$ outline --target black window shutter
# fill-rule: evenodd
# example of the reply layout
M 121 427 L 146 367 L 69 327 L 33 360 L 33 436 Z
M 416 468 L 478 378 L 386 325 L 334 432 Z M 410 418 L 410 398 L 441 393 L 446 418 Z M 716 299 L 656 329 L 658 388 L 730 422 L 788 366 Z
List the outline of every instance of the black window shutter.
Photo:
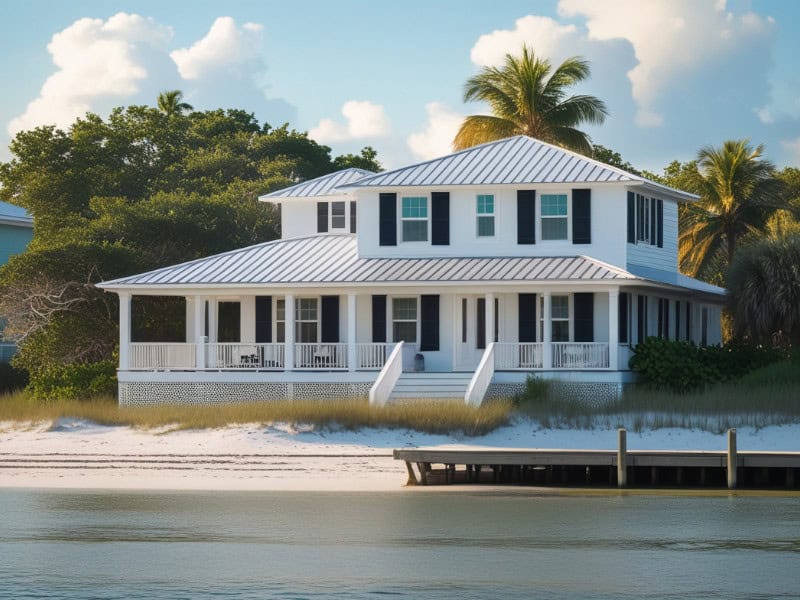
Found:
M 629 303 L 629 294 L 620 292 L 618 300 L 618 343 L 629 343 L 628 334 L 628 325 Z
M 591 189 L 572 189 L 572 232 L 573 244 L 591 244 Z
M 537 295 L 529 293 L 520 293 L 518 296 L 518 339 L 520 343 L 527 343 L 536 342 L 537 320 Z
M 638 216 L 637 219 L 637 241 L 643 241 L 645 238 L 644 231 L 645 233 L 645 198 L 639 194 L 636 195 L 637 201 Z
M 657 202 L 657 245 L 659 248 L 663 248 L 663 200 L 658 199 Z
M 317 202 L 317 229 L 318 233 L 328 232 L 328 202 Z
M 675 301 L 675 339 L 678 340 L 680 339 L 680 323 L 681 315 L 680 313 L 681 305 L 680 301 Z
M 321 342 L 326 343 L 339 343 L 339 295 L 333 296 L 322 296 L 321 301 Z
M 637 298 L 637 342 L 640 343 L 644 342 L 647 336 L 647 306 L 646 297 L 639 295 Z
M 256 296 L 255 301 L 255 324 L 256 328 L 255 335 L 255 343 L 272 343 L 272 296 Z
M 535 200 L 535 190 L 517 190 L 517 244 L 535 244 L 535 225 L 536 221 Z
M 687 301 L 686 306 L 686 338 L 689 342 L 692 339 L 691 334 L 691 302 Z
M 664 321 L 663 323 L 664 305 L 664 300 L 659 297 L 658 304 L 657 327 L 657 333 L 659 338 L 664 337 L 663 335 Z
M 575 322 L 574 329 L 574 340 L 577 342 L 594 342 L 594 326 L 593 322 L 594 306 L 594 293 L 575 293 L 573 298 Z
M 357 217 L 356 201 L 350 201 L 349 205 L 350 219 L 350 233 L 356 233 Z
M 386 315 L 387 299 L 386 295 L 372 295 L 372 343 L 386 343 Z
M 449 192 L 431 192 L 431 239 L 432 245 L 449 245 L 450 233 L 449 202 Z
M 656 210 L 656 199 L 650 197 L 650 245 L 656 245 L 657 242 L 656 237 L 656 223 L 657 219 Z
M 486 302 L 485 298 L 478 298 L 476 305 L 477 314 L 476 317 L 476 349 L 486 349 Z
M 397 193 L 381 193 L 379 196 L 379 245 L 384 246 L 397 246 Z
M 634 193 L 629 191 L 627 194 L 627 243 L 636 243 L 636 220 L 635 216 L 636 212 L 635 201 L 635 197 Z
M 664 299 L 664 338 L 669 339 L 670 323 L 670 303 L 669 299 Z
M 439 295 L 421 295 L 420 300 L 421 326 L 420 345 L 420 351 L 438 351 L 440 346 L 439 333 L 440 326 L 439 319 Z

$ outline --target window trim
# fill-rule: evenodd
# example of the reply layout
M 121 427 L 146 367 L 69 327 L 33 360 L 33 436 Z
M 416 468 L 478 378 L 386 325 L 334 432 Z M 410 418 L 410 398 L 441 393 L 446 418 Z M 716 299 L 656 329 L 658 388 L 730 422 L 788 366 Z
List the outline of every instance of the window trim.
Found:
M 556 191 L 548 191 L 539 193 L 536 205 L 537 217 L 538 238 L 541 242 L 546 244 L 555 243 L 571 243 L 572 237 L 571 200 L 571 191 Z M 566 238 L 546 239 L 543 234 L 543 223 L 545 219 L 564 219 L 566 222 Z M 566 199 L 566 211 L 565 215 L 543 215 L 544 198 L 548 196 L 564 196 Z
M 321 337 L 321 296 L 304 296 L 295 298 L 295 312 L 294 327 L 295 325 L 294 339 L 295 343 L 312 343 L 319 344 Z M 298 313 L 302 300 L 314 300 L 316 304 L 316 320 L 302 320 L 298 318 Z M 299 326 L 303 323 L 311 323 L 313 322 L 317 323 L 316 332 L 316 340 L 312 342 L 300 341 Z
M 574 341 L 574 317 L 573 294 L 569 293 L 566 294 L 551 294 L 551 312 L 550 316 L 551 322 L 551 343 L 569 343 Z M 566 319 L 560 317 L 556 319 L 553 318 L 552 311 L 552 299 L 556 297 L 567 297 L 568 315 Z M 553 340 L 552 331 L 552 324 L 554 320 L 560 322 L 567 321 L 568 325 L 568 339 L 560 341 Z M 538 312 L 539 320 L 537 333 L 539 342 L 544 342 L 544 294 L 538 294 L 539 300 Z
M 478 240 L 493 240 L 497 239 L 497 203 L 496 194 L 475 194 L 476 203 L 475 204 L 475 238 Z M 492 229 L 493 233 L 490 235 L 480 235 L 480 222 L 482 218 L 485 219 L 491 218 L 492 222 Z M 492 204 L 492 211 L 489 213 L 480 211 L 479 203 L 481 198 L 485 198 L 487 197 L 491 198 Z
M 401 195 L 399 205 L 398 238 L 402 244 L 431 244 L 431 220 L 430 209 L 431 203 L 429 194 L 423 195 Z M 425 199 L 425 207 L 426 217 L 403 217 L 403 205 L 405 199 Z M 404 233 L 403 223 L 408 222 L 415 222 L 424 221 L 426 225 L 425 232 L 426 236 L 424 240 L 405 240 Z
M 415 318 L 413 321 L 415 324 L 415 341 L 406 343 L 417 345 L 419 344 L 421 332 L 420 305 L 420 296 L 398 295 L 400 296 L 389 296 L 388 301 L 388 307 L 391 338 L 392 343 L 399 343 L 395 338 L 395 333 L 394 322 L 412 322 L 412 319 L 395 319 L 394 308 L 394 301 L 406 299 L 415 301 Z
M 273 309 L 274 313 L 273 323 L 274 323 L 273 339 L 276 343 L 285 344 L 285 297 L 281 298 L 276 298 L 275 300 Z M 283 324 L 283 335 L 279 336 L 279 324 Z M 283 312 L 283 318 L 279 318 L 280 312 Z M 278 305 L 282 305 L 280 309 Z
M 348 227 L 347 216 L 347 203 L 344 199 L 340 201 L 331 201 L 329 204 L 329 231 L 331 232 L 335 230 L 339 232 L 347 231 Z M 342 209 L 341 217 L 342 221 L 342 227 L 334 227 L 334 205 L 341 205 Z

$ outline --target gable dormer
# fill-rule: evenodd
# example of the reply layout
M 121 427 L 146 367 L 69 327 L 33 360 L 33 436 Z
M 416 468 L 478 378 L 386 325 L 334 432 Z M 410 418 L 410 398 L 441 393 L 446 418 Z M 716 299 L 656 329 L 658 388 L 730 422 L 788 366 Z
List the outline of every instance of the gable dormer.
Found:
M 346 188 L 350 183 L 375 173 L 357 168 L 348 168 L 328 174 L 261 196 L 259 200 L 272 203 L 280 207 L 281 221 L 281 238 L 285 239 L 317 234 L 334 233 L 357 233 L 357 213 L 355 196 Z

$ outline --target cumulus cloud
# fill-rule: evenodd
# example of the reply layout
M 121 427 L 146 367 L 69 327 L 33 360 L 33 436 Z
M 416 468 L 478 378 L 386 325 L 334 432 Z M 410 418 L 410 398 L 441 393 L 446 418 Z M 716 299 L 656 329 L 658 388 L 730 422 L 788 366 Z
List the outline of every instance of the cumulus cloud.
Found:
M 316 127 L 312 128 L 309 132 L 309 137 L 321 143 L 325 143 L 381 137 L 389 134 L 391 130 L 390 122 L 383 106 L 369 101 L 351 100 L 343 104 L 341 112 L 345 119 L 345 124 L 326 118 L 321 119 Z
M 57 69 L 43 84 L 39 96 L 29 103 L 23 114 L 11 120 L 7 128 L 10 135 L 43 124 L 66 126 L 90 110 L 95 110 L 99 100 L 116 100 L 134 95 L 141 91 L 144 81 L 161 66 L 153 58 L 153 54 L 164 54 L 166 46 L 172 36 L 172 29 L 159 24 L 152 19 L 133 14 L 119 13 L 106 20 L 85 18 L 79 20 L 53 36 L 47 48 Z
M 607 0 L 601 3 L 590 0 L 560 0 L 558 6 L 559 15 L 566 17 L 584 17 L 589 39 L 602 41 L 626 39 L 633 47 L 638 64 L 627 73 L 632 86 L 632 95 L 638 106 L 637 123 L 642 126 L 660 125 L 664 120 L 655 107 L 658 99 L 677 79 L 714 65 L 727 62 L 728 58 L 746 48 L 759 45 L 774 34 L 775 24 L 773 19 L 748 12 L 737 14 L 727 10 L 724 0 L 713 3 L 690 0 L 651 0 L 647 2 L 632 2 L 628 0 Z
M 441 102 L 432 102 L 426 105 L 427 122 L 423 130 L 409 135 L 407 140 L 408 146 L 416 158 L 427 160 L 448 154 L 452 152 L 452 142 L 465 116 L 457 113 Z
M 577 28 L 573 25 L 563 25 L 548 17 L 533 15 L 528 15 L 516 20 L 514 29 L 508 30 L 497 30 L 480 36 L 471 50 L 471 59 L 474 64 L 481 66 L 498 66 L 502 64 L 507 53 L 517 54 L 524 43 L 534 48 L 537 54 L 555 59 L 563 54 L 564 47 L 578 36 Z
M 182 77 L 188 80 L 194 80 L 252 62 L 259 62 L 259 54 L 262 43 L 262 25 L 254 23 L 245 23 L 241 28 L 237 27 L 235 20 L 230 17 L 220 17 L 215 20 L 206 36 L 199 40 L 190 47 L 178 49 L 170 53 L 170 57 L 174 60 Z

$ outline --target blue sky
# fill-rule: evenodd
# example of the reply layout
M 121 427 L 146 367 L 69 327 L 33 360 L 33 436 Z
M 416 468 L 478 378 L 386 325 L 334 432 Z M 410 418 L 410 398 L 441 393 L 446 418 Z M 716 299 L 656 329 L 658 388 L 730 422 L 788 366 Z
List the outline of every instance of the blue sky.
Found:
M 485 107 L 461 102 L 462 83 L 481 66 L 496 64 L 507 51 L 517 52 L 523 42 L 557 62 L 574 53 L 591 61 L 594 76 L 578 90 L 605 99 L 612 114 L 604 125 L 588 129 L 595 142 L 613 148 L 636 166 L 660 171 L 671 159 L 690 160 L 701 146 L 744 137 L 766 145 L 766 156 L 781 166 L 800 166 L 800 73 L 796 67 L 800 41 L 792 26 L 800 21 L 800 1 L 653 0 L 638 3 L 630 0 L 473 1 L 380 1 L 293 2 L 104 0 L 63 2 L 32 0 L 0 4 L 0 50 L 4 88 L 0 103 L 0 161 L 10 158 L 6 147 L 14 132 L 50 122 L 63 126 L 88 109 L 105 116 L 112 106 L 153 102 L 159 90 L 182 89 L 195 108 L 238 107 L 254 112 L 259 119 L 277 126 L 286 121 L 341 153 L 372 145 L 388 167 L 444 154 L 462 115 L 485 111 Z

